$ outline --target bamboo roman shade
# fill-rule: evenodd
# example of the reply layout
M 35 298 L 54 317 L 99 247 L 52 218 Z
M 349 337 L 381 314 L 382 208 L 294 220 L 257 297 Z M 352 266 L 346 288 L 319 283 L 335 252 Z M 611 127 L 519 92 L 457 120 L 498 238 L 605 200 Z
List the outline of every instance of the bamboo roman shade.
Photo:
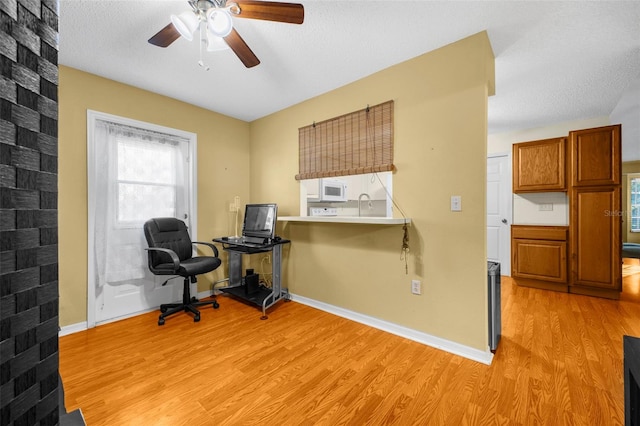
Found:
M 394 104 L 392 100 L 384 103 L 304 127 L 299 129 L 299 174 L 294 177 L 298 180 L 379 172 L 394 170 L 393 159 L 393 114 Z

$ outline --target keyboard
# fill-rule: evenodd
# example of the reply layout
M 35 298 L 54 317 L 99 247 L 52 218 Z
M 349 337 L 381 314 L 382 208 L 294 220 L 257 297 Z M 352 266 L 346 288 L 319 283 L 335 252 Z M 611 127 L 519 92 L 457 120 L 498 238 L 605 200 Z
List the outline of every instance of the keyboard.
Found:
M 235 244 L 240 244 L 243 246 L 255 248 L 262 247 L 266 246 L 264 245 L 266 244 L 261 244 L 248 242 L 244 242 L 240 243 L 232 243 Z
M 226 241 L 230 244 L 235 244 L 242 245 L 250 247 L 260 247 L 264 246 L 264 244 L 255 242 L 255 240 L 250 240 L 243 237 L 235 238 L 231 238 L 231 237 Z
M 218 239 L 214 240 L 220 242 L 236 247 L 260 248 L 271 247 L 271 245 L 267 243 L 257 242 L 253 238 L 239 237 L 225 237 Z

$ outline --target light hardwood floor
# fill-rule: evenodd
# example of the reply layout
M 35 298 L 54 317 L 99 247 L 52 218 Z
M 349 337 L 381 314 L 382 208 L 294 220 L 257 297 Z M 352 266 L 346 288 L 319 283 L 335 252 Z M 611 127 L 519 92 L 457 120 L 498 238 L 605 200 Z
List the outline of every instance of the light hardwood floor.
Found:
M 295 303 L 280 303 L 270 310 L 268 321 L 259 320 L 260 310 L 221 296 L 219 310 L 202 309 L 202 322 L 194 324 L 189 316 L 180 314 L 167 320 L 165 327 L 157 327 L 155 312 L 60 338 L 60 370 L 65 386 L 67 410 L 81 408 L 88 425 L 340 425 L 530 425 L 609 425 L 624 424 L 622 335 L 640 336 L 640 274 L 625 277 L 625 294 L 617 301 L 514 286 L 509 278 L 502 278 L 503 336 L 490 367 Z

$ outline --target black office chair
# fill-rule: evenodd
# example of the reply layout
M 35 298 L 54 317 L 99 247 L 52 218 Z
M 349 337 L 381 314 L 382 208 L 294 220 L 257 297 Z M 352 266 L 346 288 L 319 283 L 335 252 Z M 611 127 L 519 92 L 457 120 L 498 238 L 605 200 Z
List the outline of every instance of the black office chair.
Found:
M 148 266 L 151 272 L 156 275 L 176 275 L 184 277 L 183 299 L 182 303 L 161 304 L 160 309 L 161 313 L 158 320 L 158 325 L 164 325 L 166 316 L 182 311 L 194 313 L 194 322 L 200 321 L 200 313 L 196 306 L 212 305 L 215 310 L 220 307 L 214 295 L 212 301 L 200 302 L 190 294 L 190 283 L 196 283 L 196 275 L 203 274 L 214 270 L 221 265 L 217 248 L 210 243 L 191 241 L 184 222 L 175 218 L 154 218 L 147 221 L 144 225 L 144 232 L 148 245 Z M 208 246 L 213 250 L 213 256 L 192 256 L 193 244 L 200 244 Z M 168 278 L 163 284 L 164 285 L 172 278 Z

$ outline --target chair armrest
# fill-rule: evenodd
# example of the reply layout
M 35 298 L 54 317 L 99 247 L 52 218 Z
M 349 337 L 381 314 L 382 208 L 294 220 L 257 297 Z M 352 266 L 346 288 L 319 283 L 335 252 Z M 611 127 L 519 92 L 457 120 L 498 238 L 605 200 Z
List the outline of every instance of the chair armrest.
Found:
M 213 251 L 215 257 L 219 257 L 219 253 L 217 247 L 214 245 L 210 243 L 197 241 L 192 241 L 192 244 L 199 244 L 209 246 Z
M 144 250 L 151 251 L 157 251 L 162 252 L 167 254 L 171 257 L 174 267 L 174 271 L 177 271 L 180 267 L 180 262 L 179 258 L 176 253 L 172 250 L 164 248 L 160 248 L 155 247 L 151 248 L 147 248 Z

